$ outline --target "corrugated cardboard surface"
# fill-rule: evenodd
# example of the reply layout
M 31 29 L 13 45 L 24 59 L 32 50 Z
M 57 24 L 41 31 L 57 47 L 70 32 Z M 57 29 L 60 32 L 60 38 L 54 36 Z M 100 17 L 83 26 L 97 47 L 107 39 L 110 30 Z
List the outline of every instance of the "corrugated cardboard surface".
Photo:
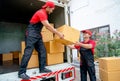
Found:
M 104 70 L 109 72 L 112 71 L 120 71 L 120 58 L 118 57 L 107 57 L 105 58 L 100 58 L 99 61 L 99 68 L 103 69 Z
M 53 33 L 49 31 L 42 31 L 41 33 L 43 41 L 43 42 L 47 42 L 53 40 Z
M 13 60 L 13 54 L 11 53 L 4 53 L 6 54 L 2 54 L 2 61 L 6 61 Z
M 27 69 L 28 68 L 32 68 L 39 67 L 38 57 L 37 53 L 36 55 L 32 55 L 28 63 Z M 21 54 L 19 54 L 19 63 L 20 65 L 21 61 L 23 55 Z
M 100 77 L 101 81 L 120 81 L 120 71 L 116 71 L 108 72 L 102 69 L 99 69 Z
M 47 42 L 53 40 L 53 33 L 47 29 L 45 28 L 47 27 L 43 26 L 41 33 L 43 41 L 43 42 Z M 50 25 L 54 26 L 54 24 L 50 23 Z
M 63 63 L 63 53 L 59 53 L 49 54 L 48 52 L 47 57 L 47 65 L 51 65 L 56 64 Z
M 54 39 L 55 41 L 65 45 L 70 45 L 75 43 L 76 42 L 72 42 L 67 39 L 62 40 L 64 39 Z
M 18 59 L 19 57 L 19 51 L 15 51 L 10 53 L 14 54 L 13 55 L 13 59 Z
M 60 39 L 56 34 L 54 38 L 57 42 L 58 42 L 62 43 L 66 45 L 72 44 L 78 41 L 79 41 L 80 33 L 80 31 L 72 27 L 65 25 L 62 26 L 56 29 L 58 30 L 58 31 L 64 34 L 64 39 Z
M 61 44 L 61 43 L 54 41 L 51 41 L 44 43 L 47 51 L 47 53 L 54 54 L 52 53 L 57 53 L 64 52 L 64 45 Z
M 41 31 L 49 31 L 48 28 L 47 30 L 45 26 L 44 25 Z M 54 28 L 54 24 L 52 23 L 49 24 L 52 25 Z

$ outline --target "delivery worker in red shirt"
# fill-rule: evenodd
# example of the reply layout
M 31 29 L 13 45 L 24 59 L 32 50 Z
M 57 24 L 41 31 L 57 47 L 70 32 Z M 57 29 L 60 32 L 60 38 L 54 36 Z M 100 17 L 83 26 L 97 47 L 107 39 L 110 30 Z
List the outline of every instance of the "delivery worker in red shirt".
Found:
M 34 48 L 36 49 L 38 53 L 39 65 L 39 69 L 40 73 L 49 72 L 51 72 L 51 70 L 50 70 L 46 68 L 45 69 L 46 63 L 46 49 L 45 49 L 41 34 L 40 33 L 42 29 L 43 25 L 50 31 L 56 34 L 61 38 L 63 39 L 64 37 L 65 36 L 61 33 L 57 31 L 55 31 L 57 30 L 53 28 L 55 27 L 52 27 L 48 21 L 48 14 L 52 13 L 55 8 L 55 4 L 53 2 L 49 1 L 48 1 L 44 4 L 46 5 L 43 5 L 41 9 L 35 12 L 35 13 L 32 17 L 30 21 L 29 21 L 30 23 L 27 28 L 26 31 L 26 40 L 25 38 L 26 47 L 24 51 L 24 54 L 21 61 L 20 69 L 18 73 L 18 77 L 24 79 L 28 80 L 29 79 L 31 78 L 26 74 L 26 68 L 30 59 L 31 56 Z
M 96 81 L 95 69 L 94 60 L 94 49 L 96 45 L 95 41 L 90 39 L 92 35 L 92 32 L 89 30 L 84 30 L 82 31 L 84 40 L 83 42 L 78 42 L 73 45 L 69 45 L 67 46 L 73 49 L 78 49 L 80 53 L 80 57 L 81 55 L 80 60 L 80 69 L 81 77 L 81 81 L 87 81 L 87 71 L 90 77 L 90 81 Z

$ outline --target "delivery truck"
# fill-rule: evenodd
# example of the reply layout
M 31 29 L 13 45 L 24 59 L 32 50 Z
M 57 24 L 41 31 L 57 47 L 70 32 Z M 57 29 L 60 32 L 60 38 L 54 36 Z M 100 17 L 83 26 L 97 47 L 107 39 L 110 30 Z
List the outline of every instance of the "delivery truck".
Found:
M 0 14 L 1 14 L 0 19 L 0 52 L 2 58 L 6 52 L 7 53 L 13 51 L 20 51 L 21 54 L 21 42 L 24 41 L 24 33 L 27 26 L 29 22 L 29 20 L 35 11 L 39 9 L 47 0 L 9 0 L 1 0 L 1 2 L 0 2 L 2 5 L 0 6 L 1 10 L 2 10 Z M 66 47 L 65 46 L 65 51 L 63 55 L 63 63 L 61 63 L 50 65 L 47 66 L 48 70 L 49 69 L 53 71 L 49 73 L 39 73 L 39 69 L 37 68 L 31 68 L 27 70 L 27 74 L 31 77 L 30 80 L 23 80 L 17 77 L 19 76 L 17 75 L 18 71 L 14 72 L 13 72 L 2 74 L 0 74 L 0 81 L 74 81 L 75 77 L 75 67 L 71 65 L 71 61 L 70 50 Z M 55 10 L 54 11 L 49 17 L 50 24 L 51 23 L 53 23 L 55 28 L 59 27 L 65 24 L 69 25 L 69 13 L 67 4 L 69 3 L 69 0 L 52 0 L 55 2 L 56 6 Z

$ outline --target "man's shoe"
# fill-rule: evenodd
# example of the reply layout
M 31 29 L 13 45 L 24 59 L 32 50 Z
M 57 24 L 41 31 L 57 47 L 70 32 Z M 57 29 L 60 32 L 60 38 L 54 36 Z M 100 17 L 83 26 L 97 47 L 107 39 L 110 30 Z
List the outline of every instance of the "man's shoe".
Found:
M 23 74 L 18 75 L 18 77 L 24 79 L 25 80 L 29 80 L 31 78 L 25 73 L 21 73 Z
M 40 73 L 48 73 L 53 71 L 50 70 L 45 68 L 42 70 L 40 70 Z

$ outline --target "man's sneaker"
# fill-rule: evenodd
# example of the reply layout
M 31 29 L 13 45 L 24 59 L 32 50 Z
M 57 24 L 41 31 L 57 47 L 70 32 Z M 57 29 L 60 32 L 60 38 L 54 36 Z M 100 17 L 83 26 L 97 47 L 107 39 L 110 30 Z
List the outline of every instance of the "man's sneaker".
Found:
M 40 73 L 48 73 L 53 71 L 50 70 L 45 68 L 42 70 L 40 70 Z
M 24 79 L 25 80 L 29 80 L 31 78 L 25 73 L 21 73 L 23 74 L 18 75 L 18 77 Z

